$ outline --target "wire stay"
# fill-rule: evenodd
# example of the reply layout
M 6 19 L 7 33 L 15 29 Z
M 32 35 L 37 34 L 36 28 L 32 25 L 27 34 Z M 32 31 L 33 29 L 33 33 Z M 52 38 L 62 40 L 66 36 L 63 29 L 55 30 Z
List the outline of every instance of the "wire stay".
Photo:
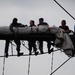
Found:
M 65 12 L 73 19 L 75 20 L 75 18 L 63 7 L 55 0 L 54 0 Z
M 52 75 L 54 73 L 60 68 L 73 57 L 70 57 L 63 63 L 55 70 L 49 75 Z

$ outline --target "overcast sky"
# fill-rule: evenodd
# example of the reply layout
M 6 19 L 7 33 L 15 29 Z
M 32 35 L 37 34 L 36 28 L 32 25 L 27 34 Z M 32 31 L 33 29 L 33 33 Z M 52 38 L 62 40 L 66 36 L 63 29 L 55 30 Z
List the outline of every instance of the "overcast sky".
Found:
M 67 22 L 67 24 L 71 30 L 73 30 L 75 22 L 72 18 L 57 5 L 54 1 L 55 0 L 0 0 L 0 26 L 9 26 L 12 21 L 12 20 L 14 17 L 18 18 L 18 22 L 29 25 L 29 22 L 31 19 L 34 20 L 36 25 L 38 24 L 38 20 L 41 16 L 42 17 L 44 18 L 47 23 L 48 21 L 49 26 L 53 26 L 54 25 L 58 27 L 60 24 L 61 26 L 61 20 L 65 19 Z M 44 54 L 46 55 L 35 56 L 31 56 L 30 73 L 30 75 L 49 75 L 51 72 L 51 54 Z M 29 57 L 10 57 L 6 59 L 5 68 L 5 75 L 27 75 L 28 69 L 28 63 Z M 52 75 L 75 75 L 75 58 L 73 58 L 69 61 L 61 68 L 56 72 Z M 72 14 L 73 17 L 75 17 L 75 0 L 56 0 L 71 14 Z M 54 55 L 53 70 L 54 70 L 67 59 L 69 58 L 63 53 L 59 51 L 57 52 L 55 52 Z M 5 45 L 5 41 L 0 41 L 0 55 L 3 55 Z M 3 58 L 0 58 L 0 75 L 2 75 L 3 62 Z M 22 46 L 21 47 L 21 51 L 25 52 L 23 53 L 28 53 L 28 50 Z M 44 51 L 47 51 L 46 44 L 46 42 L 44 42 Z M 11 46 L 10 44 L 9 53 L 10 55 L 11 53 Z M 14 46 L 14 52 L 16 55 L 16 49 Z M 27 41 L 25 45 L 27 46 Z

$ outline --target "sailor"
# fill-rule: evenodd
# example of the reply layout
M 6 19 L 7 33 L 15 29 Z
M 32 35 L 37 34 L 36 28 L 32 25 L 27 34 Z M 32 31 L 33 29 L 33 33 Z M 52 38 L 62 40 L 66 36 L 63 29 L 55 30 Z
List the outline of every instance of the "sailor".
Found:
M 39 22 L 38 27 L 44 25 L 42 26 L 46 26 L 49 27 L 48 23 L 44 22 L 44 19 L 43 18 L 39 18 Z M 41 54 L 45 53 L 43 51 L 43 40 L 41 38 L 39 41 L 39 47 Z M 48 53 L 49 53 L 53 52 L 50 50 L 51 46 L 51 42 L 50 41 L 46 39 L 48 51 Z
M 31 53 L 32 51 L 32 47 L 35 53 L 36 56 L 38 54 L 36 46 L 36 40 L 32 39 L 28 40 L 29 51 L 29 55 L 33 54 Z M 34 20 L 30 20 L 29 24 L 31 25 L 28 27 L 31 27 L 31 31 L 32 33 L 32 28 L 35 27 L 36 27 Z
M 72 32 L 68 29 L 70 28 L 66 25 L 66 20 L 62 20 L 61 22 L 61 26 L 58 27 L 61 28 L 65 31 L 64 32 L 68 33 Z
M 63 29 L 65 33 L 69 33 L 68 34 L 71 32 L 73 32 L 73 31 L 69 29 L 69 28 L 66 24 L 66 20 L 62 20 L 61 22 L 61 26 L 59 26 L 59 28 Z M 71 38 L 74 48 L 75 49 L 75 44 L 72 37 Z M 75 50 L 73 50 L 72 51 L 72 56 L 74 56 L 75 54 Z
M 18 56 L 23 55 L 23 51 L 21 54 L 20 49 L 20 45 L 21 45 L 20 41 L 17 36 L 17 35 L 13 29 L 13 27 L 24 27 L 24 25 L 21 25 L 23 24 L 16 22 L 19 20 L 16 18 L 15 17 L 10 25 L 10 29 L 14 34 L 16 39 L 13 41 L 16 43 L 17 47 L 16 46 L 17 54 Z M 8 51 L 10 40 L 8 40 L 10 39 L 6 40 L 5 49 L 5 56 L 8 57 Z

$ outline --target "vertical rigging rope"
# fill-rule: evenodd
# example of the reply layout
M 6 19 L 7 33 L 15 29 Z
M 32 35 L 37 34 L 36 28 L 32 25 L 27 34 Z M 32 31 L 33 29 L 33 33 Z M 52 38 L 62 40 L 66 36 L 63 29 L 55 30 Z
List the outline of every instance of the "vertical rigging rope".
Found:
M 2 75 L 4 75 L 5 65 L 5 57 L 4 55 L 3 64 L 3 68 Z M 4 54 L 5 56 L 5 53 Z
M 54 52 L 52 52 L 52 58 L 51 62 L 52 60 L 51 65 L 51 75 L 52 75 L 53 67 L 53 58 Z
M 29 54 L 29 58 L 28 69 L 28 75 L 29 75 L 30 71 L 30 60 L 31 58 Z
M 28 75 L 30 74 L 30 64 L 31 56 L 29 54 L 29 58 L 28 67 Z M 25 42 L 23 41 L 21 42 L 24 47 L 29 50 L 30 49 L 25 46 Z

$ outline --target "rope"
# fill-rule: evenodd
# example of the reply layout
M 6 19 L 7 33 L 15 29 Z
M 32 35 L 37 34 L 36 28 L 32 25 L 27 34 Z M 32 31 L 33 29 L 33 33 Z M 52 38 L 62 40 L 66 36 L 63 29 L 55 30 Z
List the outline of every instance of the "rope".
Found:
M 29 75 L 30 71 L 30 60 L 31 58 L 29 54 L 29 58 L 28 69 L 28 75 Z M 23 42 L 21 42 L 24 47 L 29 50 L 30 49 L 25 46 L 25 42 L 21 41 Z
M 62 64 L 55 70 L 49 75 L 52 75 L 54 73 L 60 68 L 73 57 L 70 57 Z
M 39 53 L 37 56 L 39 55 L 48 54 L 48 52 L 45 52 L 42 54 Z M 25 54 L 23 55 L 20 56 L 28 56 L 30 55 L 28 54 Z M 0 59 L 2 57 L 6 57 L 4 55 L 2 56 L 0 56 Z M 58 50 L 54 50 L 53 52 L 60 51 Z M 29 56 L 33 56 L 36 54 L 33 54 Z M 13 56 L 17 56 L 15 53 Z M 10 58 L 12 55 L 9 55 Z
M 11 47 L 12 57 L 13 55 L 13 45 L 11 40 Z
M 52 60 L 51 65 L 51 75 L 52 75 L 53 67 L 53 57 L 54 53 L 52 51 L 52 58 L 51 62 Z
M 25 42 L 23 41 L 21 42 L 24 47 L 29 50 L 29 48 L 25 46 Z
M 75 18 L 65 9 L 55 0 L 54 0 L 65 12 L 73 19 L 75 20 Z
M 28 68 L 28 75 L 29 75 L 30 71 L 30 59 L 31 57 L 29 55 L 29 59 Z
M 4 75 L 5 65 L 5 58 L 4 56 L 3 63 L 3 68 L 2 75 Z
M 13 46 L 17 47 L 16 46 L 16 45 L 12 43 L 11 39 L 10 42 Z

